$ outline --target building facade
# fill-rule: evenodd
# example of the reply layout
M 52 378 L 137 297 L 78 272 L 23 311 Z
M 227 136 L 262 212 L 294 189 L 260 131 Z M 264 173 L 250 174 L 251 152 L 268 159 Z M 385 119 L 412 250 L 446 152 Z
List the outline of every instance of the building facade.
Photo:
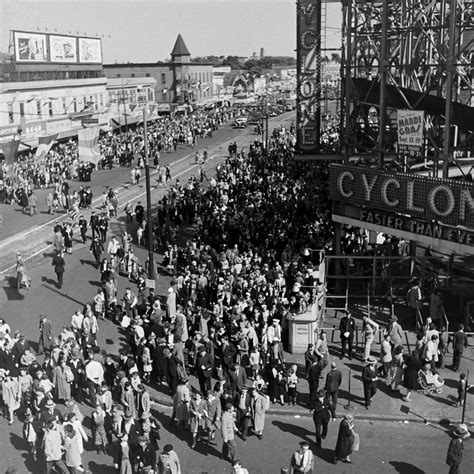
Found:
M 179 34 L 171 53 L 171 61 L 167 62 L 147 63 L 128 63 L 104 64 L 104 72 L 106 77 L 112 79 L 149 77 L 155 79 L 155 99 L 158 104 L 167 104 L 171 107 L 186 104 L 204 104 L 213 100 L 213 71 L 211 63 L 201 62 L 191 62 L 190 53 L 181 35 Z

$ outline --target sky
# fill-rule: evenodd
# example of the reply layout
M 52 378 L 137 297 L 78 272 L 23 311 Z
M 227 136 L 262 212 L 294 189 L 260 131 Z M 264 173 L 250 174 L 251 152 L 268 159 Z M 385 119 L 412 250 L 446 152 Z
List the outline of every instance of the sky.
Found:
M 6 52 L 10 43 L 10 30 L 34 31 L 95 36 L 101 36 L 104 63 L 121 62 L 153 62 L 168 59 L 177 36 L 180 32 L 192 56 L 223 55 L 250 56 L 254 51 L 258 54 L 263 46 L 266 55 L 285 56 L 295 56 L 296 40 L 296 9 L 295 0 L 82 0 L 0 0 L 0 51 Z M 340 47 L 341 7 L 339 3 L 329 3 L 327 17 L 327 47 Z

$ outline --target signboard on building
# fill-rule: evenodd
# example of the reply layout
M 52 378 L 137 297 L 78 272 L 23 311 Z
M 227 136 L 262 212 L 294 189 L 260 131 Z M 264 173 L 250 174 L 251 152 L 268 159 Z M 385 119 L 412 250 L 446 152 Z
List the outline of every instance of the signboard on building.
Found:
M 15 56 L 15 60 L 18 62 L 48 62 L 47 37 L 45 34 L 25 32 L 13 31 L 13 36 Z
M 96 38 L 78 38 L 79 50 L 79 63 L 89 63 L 102 64 L 102 57 L 101 40 Z
M 46 131 L 46 122 L 42 121 L 37 121 L 39 122 L 34 122 L 23 125 L 20 127 L 17 125 L 8 126 L 4 127 L 0 127 L 0 142 L 10 141 L 10 140 L 14 139 L 16 135 L 19 135 L 21 141 L 33 140 L 44 134 Z M 18 132 L 21 130 L 21 133 Z
M 380 170 L 341 165 L 332 165 L 330 169 L 330 198 L 335 201 L 346 203 L 366 209 L 384 211 L 413 217 L 426 221 L 434 221 L 454 226 L 463 226 L 470 229 L 474 229 L 474 183 L 422 176 L 404 173 L 392 173 Z
M 320 37 L 321 25 L 321 0 L 299 0 L 297 4 L 297 121 L 297 151 L 301 153 L 319 153 L 320 149 L 320 85 L 321 51 L 321 41 Z
M 421 152 L 423 141 L 423 134 L 424 112 L 415 110 L 398 110 L 397 113 L 398 137 L 398 150 L 403 153 L 408 153 L 411 155 L 419 155 Z
M 49 38 L 50 60 L 51 62 L 72 63 L 77 62 L 77 37 L 68 36 L 50 35 Z

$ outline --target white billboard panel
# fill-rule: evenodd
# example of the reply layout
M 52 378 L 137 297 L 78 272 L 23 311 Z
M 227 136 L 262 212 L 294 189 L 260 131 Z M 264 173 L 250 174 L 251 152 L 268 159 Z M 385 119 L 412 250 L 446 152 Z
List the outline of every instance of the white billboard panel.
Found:
M 47 62 L 48 60 L 46 35 L 44 34 L 25 32 L 15 31 L 13 32 L 14 40 L 15 58 L 17 62 Z
M 102 59 L 101 40 L 94 38 L 79 38 L 79 63 L 102 63 Z
M 77 45 L 75 37 L 64 36 L 54 35 L 49 35 L 50 55 L 50 61 L 55 62 L 72 63 L 77 62 Z

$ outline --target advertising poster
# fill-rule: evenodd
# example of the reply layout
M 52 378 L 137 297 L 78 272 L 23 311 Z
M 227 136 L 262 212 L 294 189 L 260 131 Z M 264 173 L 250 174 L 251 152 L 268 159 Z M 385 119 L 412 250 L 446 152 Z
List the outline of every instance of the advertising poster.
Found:
M 46 34 L 13 31 L 14 39 L 15 57 L 17 62 L 48 62 Z
M 50 53 L 50 58 L 51 62 L 55 62 L 72 63 L 77 62 L 77 51 L 76 38 L 74 37 L 63 36 L 49 35 Z
M 102 62 L 101 40 L 92 38 L 79 38 L 79 63 L 94 63 L 101 64 Z
M 408 153 L 412 155 L 419 155 L 421 152 L 423 141 L 423 135 L 424 113 L 423 111 L 411 110 L 398 110 L 397 113 L 398 135 L 398 148 L 400 152 Z

